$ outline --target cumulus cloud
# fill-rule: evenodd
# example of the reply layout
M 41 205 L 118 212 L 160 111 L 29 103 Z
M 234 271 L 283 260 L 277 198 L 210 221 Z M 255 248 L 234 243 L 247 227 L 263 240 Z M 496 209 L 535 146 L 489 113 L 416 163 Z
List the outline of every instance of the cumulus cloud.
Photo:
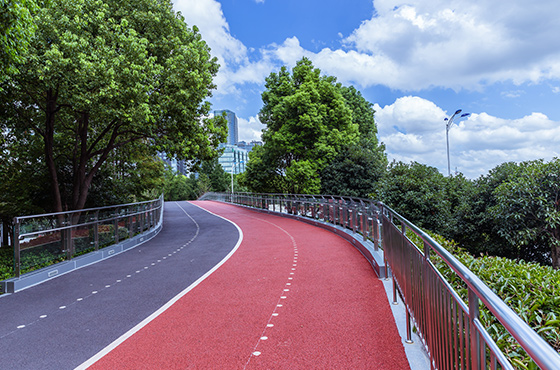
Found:
M 486 173 L 499 164 L 510 161 L 516 162 L 541 158 L 548 160 L 560 156 L 560 122 L 555 122 L 542 113 L 536 113 L 517 119 L 508 120 L 482 113 L 473 115 L 451 126 L 449 132 L 451 165 L 452 171 L 456 169 L 472 179 Z M 380 138 L 385 143 L 389 158 L 406 162 L 415 161 L 438 168 L 442 173 L 447 174 L 446 135 L 446 125 L 443 119 L 453 112 L 446 112 L 430 101 L 418 97 L 408 96 L 397 99 L 393 104 L 382 107 L 375 105 L 376 117 Z
M 545 79 L 560 78 L 560 39 L 555 36 L 560 32 L 560 24 L 555 20 L 560 8 L 560 2 L 553 0 L 543 0 L 536 6 L 528 6 L 526 1 L 518 0 L 499 2 L 460 0 L 376 0 L 373 4 L 376 12 L 372 18 L 364 22 L 350 35 L 342 40 L 341 48 L 334 50 L 327 48 L 315 53 L 304 50 L 294 36 L 277 48 L 277 57 L 291 65 L 302 56 L 308 56 L 326 73 L 335 75 L 345 82 L 367 87 L 379 84 L 395 89 L 413 91 L 436 86 L 457 89 L 477 89 L 489 83 L 501 81 L 512 81 L 517 84 L 528 82 L 539 82 Z
M 261 141 L 262 130 L 265 126 L 259 120 L 257 116 L 253 116 L 248 119 L 243 119 L 245 118 L 238 117 L 239 130 L 238 135 L 239 133 L 239 140 L 242 141 L 250 142 L 254 140 L 257 141 Z
M 325 48 L 316 53 L 304 49 L 295 35 L 278 44 L 263 45 L 252 61 L 245 45 L 231 34 L 220 4 L 217 0 L 175 0 L 175 9 L 182 11 L 189 25 L 197 25 L 222 66 L 217 82 L 219 86 L 218 94 L 236 93 L 236 85 L 248 83 L 263 83 L 266 76 L 281 64 L 292 66 L 303 56 L 307 56 L 326 73 L 337 76 L 342 82 L 355 84 L 363 88 L 378 85 L 406 91 L 414 91 L 436 86 L 457 89 L 477 89 L 497 81 L 512 81 L 518 84 L 541 81 L 545 79 L 560 78 L 560 37 L 560 24 L 557 20 L 560 4 L 557 0 L 542 0 L 537 4 L 528 4 L 526 0 L 513 0 L 506 2 L 479 0 L 377 0 L 372 2 L 375 12 L 372 18 L 365 21 L 349 35 L 341 40 L 341 47 L 336 49 Z

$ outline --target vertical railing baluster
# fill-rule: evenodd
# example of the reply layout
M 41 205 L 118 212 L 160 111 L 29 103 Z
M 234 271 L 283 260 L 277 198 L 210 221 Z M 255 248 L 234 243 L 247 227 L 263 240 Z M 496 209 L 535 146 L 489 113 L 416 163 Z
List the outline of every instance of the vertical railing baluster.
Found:
M 14 256 L 14 269 L 15 277 L 20 277 L 21 256 L 20 249 L 20 222 L 18 218 L 14 218 L 13 234 Z
M 95 251 L 97 251 L 99 248 L 99 210 L 96 210 L 94 218 L 93 230 L 94 246 Z
M 470 343 L 470 351 L 471 369 L 480 369 L 479 359 L 480 360 L 479 350 L 480 350 L 478 330 L 476 329 L 475 322 L 479 317 L 479 299 L 474 291 L 469 287 L 468 290 L 469 323 Z

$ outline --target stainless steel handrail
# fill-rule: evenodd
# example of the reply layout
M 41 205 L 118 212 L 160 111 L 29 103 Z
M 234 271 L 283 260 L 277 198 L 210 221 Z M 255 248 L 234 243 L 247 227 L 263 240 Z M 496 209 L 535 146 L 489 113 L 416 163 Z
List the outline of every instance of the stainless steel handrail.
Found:
M 542 370 L 560 370 L 560 355 L 469 269 L 425 232 L 382 203 L 366 199 L 325 195 L 264 194 L 254 193 L 207 193 L 201 199 L 217 200 L 281 213 L 291 213 L 299 216 L 317 218 L 325 222 L 341 225 L 363 234 L 365 239 L 372 235 L 363 221 L 356 228 L 356 213 L 376 212 L 383 231 L 376 239 L 382 240 L 383 254 L 391 268 L 395 302 L 399 291 L 406 307 L 407 319 L 407 341 L 411 341 L 411 323 L 415 324 L 419 335 L 429 354 L 432 367 L 436 369 L 494 369 L 513 369 L 511 362 L 498 347 L 480 321 L 479 314 L 480 301 L 489 310 Z M 430 260 L 432 251 L 466 284 L 468 291 L 468 305 L 464 302 Z M 408 229 L 423 241 L 424 245 L 418 247 L 405 235 Z M 318 206 L 320 213 L 300 211 L 298 203 L 303 203 L 303 208 Z M 356 210 L 349 216 L 348 209 Z
M 21 240 L 42 235 L 56 235 L 60 244 L 60 253 L 54 260 L 58 260 L 63 253 L 65 259 L 69 260 L 75 256 L 74 239 L 72 230 L 87 227 L 92 229 L 92 249 L 96 251 L 99 247 L 99 226 L 103 224 L 110 224 L 113 228 L 113 244 L 119 243 L 119 221 L 125 220 L 128 225 L 125 237 L 130 237 L 136 232 L 143 232 L 159 225 L 161 221 L 163 206 L 163 195 L 157 199 L 148 201 L 72 211 L 18 217 L 14 218 L 14 277 L 21 277 L 22 251 L 32 249 L 45 253 L 43 246 L 43 252 L 40 246 L 34 246 L 23 249 L 21 245 Z M 22 224 L 33 220 L 37 228 L 26 231 L 22 231 Z M 83 220 L 79 219 L 83 215 L 89 216 Z M 105 211 L 109 211 L 107 215 L 101 215 Z

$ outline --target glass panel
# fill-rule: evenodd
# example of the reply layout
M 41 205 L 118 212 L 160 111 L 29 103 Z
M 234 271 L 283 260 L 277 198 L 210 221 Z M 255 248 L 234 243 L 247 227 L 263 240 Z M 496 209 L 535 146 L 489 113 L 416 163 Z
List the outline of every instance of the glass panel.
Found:
M 94 225 L 88 225 L 75 228 L 72 232 L 72 237 L 74 245 L 74 252 L 76 256 L 87 253 L 95 249 L 94 230 Z
M 24 273 L 60 262 L 64 260 L 66 256 L 66 252 L 64 249 L 63 237 L 61 231 L 54 232 L 48 232 L 41 234 L 34 235 L 29 237 L 24 237 L 20 242 L 20 273 Z

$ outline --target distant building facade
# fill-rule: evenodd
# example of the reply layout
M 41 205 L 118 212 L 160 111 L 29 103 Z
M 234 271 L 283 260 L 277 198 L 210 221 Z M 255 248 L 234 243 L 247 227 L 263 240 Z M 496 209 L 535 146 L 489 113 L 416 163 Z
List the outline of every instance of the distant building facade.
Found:
M 239 141 L 237 144 L 238 147 L 243 149 L 249 152 L 256 146 L 261 146 L 264 144 L 260 141 L 256 141 L 254 140 L 249 143 L 248 143 L 244 141 Z
M 263 146 L 262 142 L 254 140 L 248 143 L 244 141 L 238 141 L 238 120 L 235 113 L 229 110 L 215 110 L 213 116 L 221 116 L 225 111 L 225 116 L 227 120 L 228 133 L 226 142 L 219 144 L 219 148 L 224 150 L 223 154 L 219 157 L 218 161 L 221 165 L 224 171 L 228 173 L 238 174 L 244 172 L 249 159 L 248 154 L 255 146 Z M 168 159 L 166 153 L 158 153 L 159 158 L 175 173 L 180 173 L 186 176 L 188 175 L 188 167 L 186 162 L 182 160 Z M 195 173 L 195 176 L 199 174 Z
M 224 112 L 227 120 L 228 132 L 227 140 L 225 144 L 232 145 L 236 145 L 238 141 L 238 120 L 235 113 L 229 110 L 218 110 L 214 111 L 214 116 L 221 116 Z
M 246 168 L 246 165 L 249 159 L 248 156 L 248 151 L 239 147 L 235 145 L 224 144 L 220 144 L 220 148 L 224 149 L 223 153 L 220 157 L 218 161 L 221 166 L 222 166 L 223 170 L 229 174 L 238 174 L 244 172 Z
M 178 173 L 182 174 L 186 176 L 188 175 L 186 163 L 184 160 L 179 160 L 172 158 L 173 159 L 168 159 L 166 153 L 158 153 L 158 157 L 165 163 L 166 167 L 170 168 L 174 173 Z

